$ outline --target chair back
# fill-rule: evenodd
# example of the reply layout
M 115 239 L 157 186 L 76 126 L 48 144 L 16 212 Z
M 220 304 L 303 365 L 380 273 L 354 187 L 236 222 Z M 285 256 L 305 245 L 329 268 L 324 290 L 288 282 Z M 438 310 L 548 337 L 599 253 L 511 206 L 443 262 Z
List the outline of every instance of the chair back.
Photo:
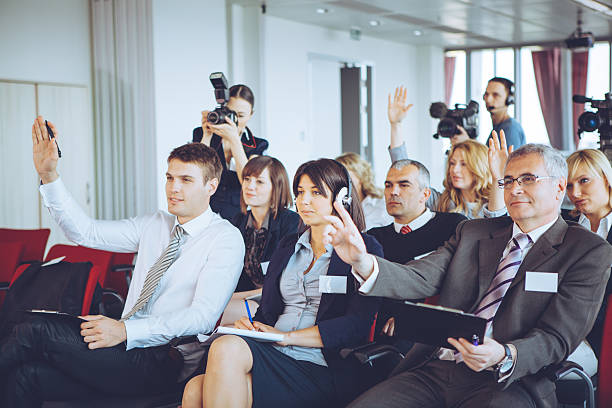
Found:
M 598 380 L 597 395 L 598 407 L 612 407 L 612 387 L 609 386 L 612 384 L 612 295 L 608 295 L 608 300 L 603 331 L 601 349 L 598 367 Z
M 34 261 L 42 261 L 51 229 L 13 229 L 0 228 L 0 242 L 22 242 L 24 246 L 19 263 L 24 263 Z
M 64 262 L 91 262 L 94 268 L 98 269 L 98 281 L 101 287 L 105 288 L 106 279 L 108 270 L 109 270 L 113 253 L 111 252 L 88 248 L 80 246 L 57 244 L 50 249 L 45 259 L 46 262 L 60 257 L 65 256 Z
M 129 283 L 131 278 L 131 267 L 133 264 L 135 253 L 113 253 L 110 266 L 110 269 L 107 275 L 105 289 L 111 289 L 115 291 L 124 299 L 126 298 L 129 287 Z
M 24 248 L 24 243 L 19 241 L 13 242 L 0 242 L 0 282 L 9 284 L 21 259 Z

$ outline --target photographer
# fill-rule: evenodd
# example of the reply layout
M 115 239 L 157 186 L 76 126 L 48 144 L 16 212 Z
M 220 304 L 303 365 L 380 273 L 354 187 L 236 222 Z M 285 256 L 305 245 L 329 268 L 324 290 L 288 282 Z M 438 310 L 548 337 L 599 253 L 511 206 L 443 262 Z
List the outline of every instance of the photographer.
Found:
M 240 210 L 241 173 L 249 157 L 253 155 L 262 155 L 268 146 L 268 142 L 264 139 L 254 137 L 246 125 L 253 115 L 254 96 L 250 88 L 245 85 L 234 85 L 229 90 L 229 99 L 225 106 L 230 110 L 236 113 L 237 119 L 237 125 L 229 117 L 225 117 L 225 123 L 215 125 L 208 121 L 209 110 L 202 111 L 201 127 L 195 128 L 193 132 L 193 141 L 204 143 L 217 152 L 223 167 L 222 177 L 217 192 L 212 196 L 210 204 L 212 209 L 225 219 L 231 220 Z
M 514 103 L 514 90 L 515 86 L 513 82 L 505 78 L 499 77 L 495 77 L 489 80 L 483 98 L 487 109 L 490 113 L 494 131 L 498 134 L 503 130 L 505 134 L 508 146 L 513 146 L 515 150 L 526 143 L 525 134 L 519 122 L 509 116 L 508 111 L 508 107 Z M 487 141 L 487 145 L 493 136 L 491 132 Z

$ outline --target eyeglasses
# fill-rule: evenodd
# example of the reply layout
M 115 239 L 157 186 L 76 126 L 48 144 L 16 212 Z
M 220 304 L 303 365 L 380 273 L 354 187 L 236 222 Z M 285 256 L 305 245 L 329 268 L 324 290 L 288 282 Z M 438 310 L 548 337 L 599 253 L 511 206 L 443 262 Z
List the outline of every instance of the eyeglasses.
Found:
M 539 180 L 556 178 L 553 176 L 539 176 L 531 174 L 524 174 L 516 178 L 509 177 L 505 177 L 497 181 L 499 188 L 507 189 L 511 189 L 515 181 L 520 185 L 531 185 L 535 184 Z

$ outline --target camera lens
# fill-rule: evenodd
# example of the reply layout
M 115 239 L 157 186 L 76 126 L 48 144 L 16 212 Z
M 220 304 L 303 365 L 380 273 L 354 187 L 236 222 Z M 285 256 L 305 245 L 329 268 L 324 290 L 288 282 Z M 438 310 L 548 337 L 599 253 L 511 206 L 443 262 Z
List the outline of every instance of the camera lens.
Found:
M 207 116 L 207 121 L 213 124 L 217 124 L 220 123 L 220 118 L 218 113 L 214 111 L 210 112 L 209 112 Z
M 591 112 L 587 111 L 582 114 L 581 115 L 578 120 L 579 125 L 580 129 L 581 129 L 587 132 L 592 132 L 596 130 L 600 127 L 601 123 L 600 119 L 595 112 Z
M 450 138 L 457 134 L 457 125 L 455 121 L 451 119 L 445 118 L 440 120 L 437 130 L 438 130 L 438 134 L 442 137 Z

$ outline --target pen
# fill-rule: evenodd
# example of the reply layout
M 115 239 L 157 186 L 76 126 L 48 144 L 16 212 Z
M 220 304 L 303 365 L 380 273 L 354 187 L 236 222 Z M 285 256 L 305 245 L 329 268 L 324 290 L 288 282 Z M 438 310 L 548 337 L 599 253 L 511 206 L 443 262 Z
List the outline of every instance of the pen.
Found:
M 253 321 L 252 317 L 248 303 L 249 302 L 245 299 L 244 298 L 245 308 L 246 306 L 247 315 L 252 325 Z
M 479 336 L 477 335 L 473 335 L 472 338 L 472 342 L 474 346 L 478 346 L 479 344 Z M 247 307 L 248 309 L 248 306 Z

